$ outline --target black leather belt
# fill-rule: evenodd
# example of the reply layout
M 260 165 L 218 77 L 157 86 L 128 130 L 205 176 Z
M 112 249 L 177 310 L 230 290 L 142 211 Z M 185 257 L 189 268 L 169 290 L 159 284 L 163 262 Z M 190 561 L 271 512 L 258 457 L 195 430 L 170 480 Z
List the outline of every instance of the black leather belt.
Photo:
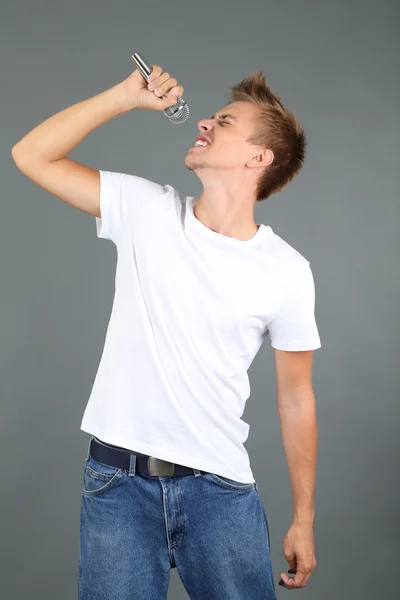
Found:
M 193 475 L 193 468 L 171 462 L 151 456 L 132 451 L 131 450 L 111 445 L 94 437 L 90 443 L 90 454 L 94 459 L 106 464 L 128 470 L 130 469 L 130 457 L 132 454 L 136 455 L 136 465 L 135 472 L 149 475 L 160 476 Z M 202 473 L 205 472 L 198 470 Z

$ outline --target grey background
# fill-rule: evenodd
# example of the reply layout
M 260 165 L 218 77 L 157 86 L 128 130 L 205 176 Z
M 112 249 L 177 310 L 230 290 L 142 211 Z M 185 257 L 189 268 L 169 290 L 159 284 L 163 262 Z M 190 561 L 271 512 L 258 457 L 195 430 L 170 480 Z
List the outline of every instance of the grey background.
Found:
M 314 390 L 316 395 L 319 438 L 316 495 L 315 543 L 317 567 L 305 589 L 292 592 L 277 586 L 278 598 L 293 594 L 312 599 L 394 598 L 398 594 L 399 388 L 399 199 L 397 190 L 399 81 L 398 2 L 276 0 L 265 2 L 142 2 L 68 1 L 2 2 L 0 9 L 1 101 L 0 173 L 1 177 L 0 262 L 1 273 L 0 352 L 1 412 L 0 452 L 2 476 L 0 570 L 3 598 L 68 599 L 77 597 L 79 516 L 82 475 L 89 435 L 78 429 L 100 358 L 112 303 L 116 254 L 113 244 L 96 238 L 95 220 L 41 189 L 19 172 L 11 157 L 11 147 L 34 126 L 64 108 L 103 91 L 126 77 L 134 69 L 129 57 L 135 51 L 167 70 L 183 85 L 191 114 L 185 125 L 171 125 L 161 112 L 139 111 L 125 114 L 96 129 L 69 156 L 93 167 L 136 174 L 177 188 L 182 195 L 198 195 L 202 184 L 182 163 L 198 132 L 197 122 L 226 104 L 228 87 L 257 68 L 263 69 L 273 87 L 301 121 L 309 138 L 308 160 L 301 174 L 283 191 L 256 208 L 255 221 L 265 223 L 310 260 L 316 284 L 316 316 L 323 347 L 314 353 Z M 273 349 L 264 344 L 250 368 L 251 394 L 243 417 L 251 426 L 247 447 L 269 521 L 275 584 L 288 566 L 282 552 L 282 542 L 292 517 L 292 495 L 277 413 Z M 175 600 L 188 597 L 174 568 L 168 597 Z

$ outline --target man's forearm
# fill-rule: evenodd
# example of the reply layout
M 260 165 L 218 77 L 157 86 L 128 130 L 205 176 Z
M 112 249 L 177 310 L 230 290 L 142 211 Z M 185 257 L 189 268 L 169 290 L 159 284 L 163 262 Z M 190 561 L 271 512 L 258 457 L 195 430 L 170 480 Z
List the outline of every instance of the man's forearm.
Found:
M 104 123 L 127 111 L 126 103 L 123 85 L 120 83 L 90 98 L 73 105 L 55 114 L 37 126 L 27 134 L 16 144 L 12 150 L 13 157 L 23 161 L 41 161 L 50 162 L 63 158 L 92 131 Z
M 315 473 L 316 469 L 317 441 L 318 435 L 317 428 L 315 398 L 313 392 L 299 392 L 297 398 L 293 397 L 280 403 L 279 414 L 283 441 L 288 464 L 293 496 L 293 520 L 298 523 L 308 523 L 313 524 L 315 511 L 314 504 Z

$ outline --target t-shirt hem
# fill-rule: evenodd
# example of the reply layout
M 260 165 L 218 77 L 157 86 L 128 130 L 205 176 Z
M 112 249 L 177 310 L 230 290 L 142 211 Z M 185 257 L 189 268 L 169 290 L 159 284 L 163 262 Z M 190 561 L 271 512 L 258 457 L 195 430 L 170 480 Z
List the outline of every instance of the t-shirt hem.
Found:
M 190 457 L 174 451 L 170 451 L 164 448 L 161 449 L 155 446 L 141 440 L 137 437 L 133 440 L 127 436 L 103 431 L 96 425 L 84 419 L 81 424 L 80 429 L 90 434 L 107 443 L 125 448 L 130 448 L 135 451 L 152 456 L 158 457 L 173 463 L 180 464 L 188 467 L 213 473 L 243 483 L 255 483 L 254 475 L 250 471 L 250 475 L 240 474 L 232 470 L 227 469 L 222 465 L 202 460 L 197 457 Z

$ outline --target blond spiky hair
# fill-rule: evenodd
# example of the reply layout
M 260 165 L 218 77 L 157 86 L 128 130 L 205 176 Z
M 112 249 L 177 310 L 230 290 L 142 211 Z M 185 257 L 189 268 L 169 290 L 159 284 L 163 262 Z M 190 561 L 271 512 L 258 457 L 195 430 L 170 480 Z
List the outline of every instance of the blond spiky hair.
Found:
M 259 108 L 254 121 L 255 127 L 253 133 L 246 141 L 251 144 L 270 149 L 274 155 L 274 160 L 264 171 L 258 181 L 255 192 L 256 196 L 256 202 L 264 200 L 274 193 L 279 191 L 293 180 L 303 165 L 306 155 L 307 139 L 301 126 L 294 115 L 284 107 L 278 94 L 272 93 L 266 78 L 262 70 L 258 70 L 230 88 L 231 102 L 242 101 L 251 102 Z

